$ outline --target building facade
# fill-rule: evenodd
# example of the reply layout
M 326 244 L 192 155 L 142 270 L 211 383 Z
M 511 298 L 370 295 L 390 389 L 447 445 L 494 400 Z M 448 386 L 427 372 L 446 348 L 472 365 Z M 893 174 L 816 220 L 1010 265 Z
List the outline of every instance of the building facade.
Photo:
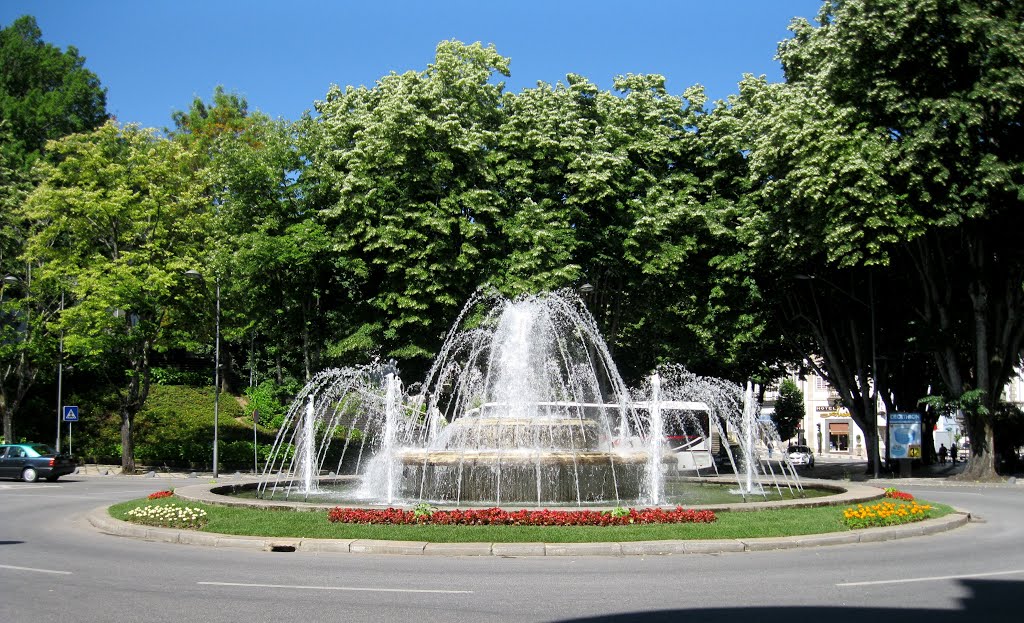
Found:
M 830 454 L 853 457 L 866 457 L 866 438 L 875 431 L 864 432 L 852 418 L 848 410 L 841 403 L 839 395 L 824 379 L 816 375 L 808 374 L 803 379 L 795 375 L 791 377 L 803 394 L 804 400 L 804 417 L 794 438 L 789 440 L 782 440 L 784 444 L 806 445 L 816 454 Z M 883 406 L 880 402 L 878 411 L 877 432 L 880 442 L 879 448 L 884 457 L 884 443 L 886 436 L 886 415 Z M 764 391 L 763 413 L 771 413 L 778 395 L 778 384 Z

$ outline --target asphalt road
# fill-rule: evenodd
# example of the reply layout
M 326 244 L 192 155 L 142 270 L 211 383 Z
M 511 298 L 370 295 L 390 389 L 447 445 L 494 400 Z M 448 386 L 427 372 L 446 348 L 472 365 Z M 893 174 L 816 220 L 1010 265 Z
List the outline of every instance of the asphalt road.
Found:
M 0 622 L 98 622 L 403 621 L 509 622 L 528 621 L 679 621 L 724 622 L 867 621 L 896 616 L 929 622 L 1024 621 L 1024 486 L 950 486 L 921 481 L 900 486 L 920 497 L 968 509 L 983 521 L 938 535 L 878 543 L 734 554 L 633 557 L 476 558 L 263 552 L 156 543 L 99 534 L 83 519 L 89 511 L 114 502 L 141 497 L 161 488 L 194 484 L 195 480 L 68 476 L 55 484 L 0 481 Z

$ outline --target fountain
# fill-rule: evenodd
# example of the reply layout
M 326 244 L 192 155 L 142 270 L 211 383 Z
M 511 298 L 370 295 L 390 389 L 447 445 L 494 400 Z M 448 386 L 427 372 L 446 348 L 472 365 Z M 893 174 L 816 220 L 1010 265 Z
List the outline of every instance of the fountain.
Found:
M 423 382 L 404 391 L 395 362 L 324 371 L 301 391 L 280 431 L 260 485 L 260 496 L 316 495 L 318 487 L 311 473 L 350 471 L 360 478 L 352 497 L 364 503 L 404 503 L 558 505 L 665 503 L 666 472 L 718 473 L 715 448 L 736 472 L 739 496 L 763 494 L 757 475 L 759 449 L 770 432 L 757 425 L 752 391 L 722 380 L 697 377 L 676 366 L 663 367 L 649 378 L 645 386 L 631 392 L 619 374 L 592 317 L 574 293 L 565 291 L 509 299 L 481 292 L 466 304 Z M 746 475 L 742 480 L 730 439 L 737 439 Z M 666 437 L 683 442 L 666 445 Z

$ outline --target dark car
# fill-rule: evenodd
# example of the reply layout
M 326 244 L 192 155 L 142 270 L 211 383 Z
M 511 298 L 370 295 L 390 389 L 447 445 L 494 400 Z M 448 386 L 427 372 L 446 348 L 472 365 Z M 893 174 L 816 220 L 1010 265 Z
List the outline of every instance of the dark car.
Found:
M 51 447 L 45 444 L 29 443 L 9 444 L 0 445 L 0 477 L 20 479 L 29 482 L 34 482 L 40 478 L 44 478 L 51 482 L 56 481 L 60 476 L 74 473 L 75 465 L 69 457 L 57 452 Z

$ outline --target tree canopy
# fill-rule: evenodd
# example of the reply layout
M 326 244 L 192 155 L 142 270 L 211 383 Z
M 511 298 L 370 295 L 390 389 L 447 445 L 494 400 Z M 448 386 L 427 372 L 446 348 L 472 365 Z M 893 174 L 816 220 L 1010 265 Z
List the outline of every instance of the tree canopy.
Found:
M 0 32 L 0 121 L 8 121 L 14 139 L 4 147 L 26 167 L 45 149 L 46 141 L 74 133 L 98 128 L 107 118 L 105 90 L 94 73 L 85 68 L 85 60 L 72 45 L 64 51 L 42 40 L 42 34 L 33 16 L 22 16 Z
M 492 46 L 442 41 L 424 70 L 387 74 L 370 87 L 333 87 L 296 123 L 268 118 L 223 86 L 173 115 L 166 134 L 104 121 L 103 91 L 76 51 L 45 45 L 32 18 L 22 18 L 0 33 L 0 269 L 27 276 L 18 297 L 0 299 L 9 317 L 33 319 L 31 339 L 2 342 L 5 368 L 30 352 L 41 363 L 53 360 L 53 336 L 62 331 L 77 370 L 111 373 L 107 383 L 119 389 L 124 465 L 130 467 L 132 421 L 147 393 L 154 357 L 210 356 L 212 326 L 222 327 L 227 385 L 248 372 L 300 383 L 325 367 L 395 357 L 411 379 L 425 370 L 464 303 L 478 287 L 513 295 L 589 285 L 584 296 L 627 381 L 674 361 L 699 374 L 770 383 L 789 370 L 815 368 L 837 392 L 862 431 L 876 430 L 875 409 L 918 410 L 929 391 L 966 409 L 973 446 L 972 476 L 989 476 L 994 466 L 994 418 L 1013 417 L 998 399 L 1024 348 L 1024 255 L 1016 239 L 1022 224 L 1024 57 L 1021 6 L 996 0 L 837 0 L 824 3 L 816 24 L 797 19 L 779 50 L 786 81 L 745 76 L 736 95 L 710 106 L 699 85 L 673 95 L 661 75 L 618 75 L 610 91 L 577 74 L 511 94 L 503 87 L 511 62 Z M 182 279 L 188 269 L 202 273 L 207 286 Z M 871 461 L 878 461 L 878 439 L 865 439 Z

